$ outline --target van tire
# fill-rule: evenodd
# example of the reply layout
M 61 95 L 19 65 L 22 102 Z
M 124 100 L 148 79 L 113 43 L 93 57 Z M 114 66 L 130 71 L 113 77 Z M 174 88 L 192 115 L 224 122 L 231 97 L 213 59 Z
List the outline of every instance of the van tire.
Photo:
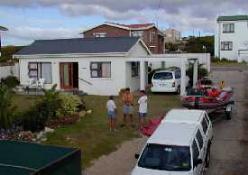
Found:
M 210 164 L 210 156 L 211 144 L 208 144 L 207 153 L 205 160 L 205 167 L 208 168 Z
M 177 88 L 177 89 L 176 93 L 179 94 L 180 94 L 181 90 L 179 85 Z

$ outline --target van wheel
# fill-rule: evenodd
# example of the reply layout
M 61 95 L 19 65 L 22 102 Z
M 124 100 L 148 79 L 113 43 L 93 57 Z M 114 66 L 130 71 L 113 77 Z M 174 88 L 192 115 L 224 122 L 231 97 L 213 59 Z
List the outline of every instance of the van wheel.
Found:
M 176 93 L 179 94 L 180 94 L 181 91 L 179 90 L 181 90 L 179 85 L 177 88 L 177 89 Z
M 207 154 L 205 160 L 205 167 L 208 168 L 210 163 L 210 152 L 211 146 L 210 143 L 207 149 Z

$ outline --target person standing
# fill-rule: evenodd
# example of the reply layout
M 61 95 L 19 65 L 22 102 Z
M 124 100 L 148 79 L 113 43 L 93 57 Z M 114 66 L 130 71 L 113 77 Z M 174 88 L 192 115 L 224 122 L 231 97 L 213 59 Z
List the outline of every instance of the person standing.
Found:
M 107 110 L 107 112 L 109 123 L 109 127 L 111 133 L 114 129 L 115 132 L 116 128 L 116 118 L 117 108 L 115 103 L 114 100 L 113 96 L 110 96 L 108 101 L 107 102 L 106 106 Z
M 123 122 L 124 126 L 127 125 L 127 117 L 129 117 L 129 121 L 131 126 L 133 125 L 133 96 L 130 91 L 130 88 L 126 88 L 124 93 L 122 95 L 123 111 Z
M 148 106 L 147 104 L 148 98 L 145 91 L 143 90 L 141 90 L 140 93 L 140 98 L 138 99 L 139 109 L 139 129 L 140 129 L 144 126 L 145 120 L 145 118 L 147 114 L 148 110 Z

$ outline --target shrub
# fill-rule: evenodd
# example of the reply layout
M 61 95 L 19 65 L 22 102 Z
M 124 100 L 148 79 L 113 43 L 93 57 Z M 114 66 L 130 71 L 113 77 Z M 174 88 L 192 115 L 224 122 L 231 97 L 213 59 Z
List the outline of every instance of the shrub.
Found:
M 0 85 L 0 128 L 2 128 L 6 129 L 10 128 L 12 124 L 12 120 L 14 109 L 12 106 L 11 101 L 11 97 L 12 97 L 11 93 L 8 88 L 8 87 L 4 85 Z
M 62 116 L 70 115 L 77 111 L 78 111 L 79 106 L 82 105 L 82 101 L 81 100 L 78 96 L 70 94 L 59 94 L 59 95 L 58 99 L 59 97 L 60 104 L 59 108 L 57 112 L 57 115 L 64 115 Z
M 19 85 L 20 82 L 19 81 L 17 78 L 18 77 L 13 76 L 9 76 L 5 78 L 3 78 L 1 79 L 1 83 L 6 85 L 7 87 L 11 89 L 17 87 L 15 86 Z
M 44 94 L 43 98 L 42 96 L 40 107 L 41 106 L 43 111 L 42 111 L 48 118 L 52 118 L 56 117 L 56 113 L 60 107 L 61 102 L 60 104 L 59 92 L 57 91 L 56 90 L 57 85 L 55 84 L 51 89 L 47 90 L 43 90 Z

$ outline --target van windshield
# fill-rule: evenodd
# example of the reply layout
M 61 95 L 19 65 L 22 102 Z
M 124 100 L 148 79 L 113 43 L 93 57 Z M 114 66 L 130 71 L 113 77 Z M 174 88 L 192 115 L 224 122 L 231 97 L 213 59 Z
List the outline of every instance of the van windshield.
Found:
M 159 72 L 154 74 L 153 79 L 160 80 L 168 80 L 173 79 L 173 76 L 171 72 Z
M 190 151 L 189 147 L 185 146 L 172 146 L 164 145 L 152 144 L 148 144 L 144 150 L 139 160 L 138 165 L 140 167 L 159 170 L 176 171 L 187 171 L 191 170 Z

